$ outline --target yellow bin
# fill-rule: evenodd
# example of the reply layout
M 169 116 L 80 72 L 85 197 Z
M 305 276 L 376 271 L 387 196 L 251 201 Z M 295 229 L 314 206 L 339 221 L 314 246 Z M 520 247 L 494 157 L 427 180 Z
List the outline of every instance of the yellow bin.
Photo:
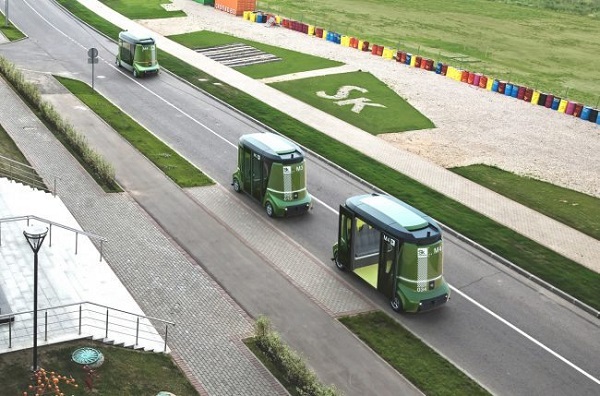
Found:
M 308 35 L 315 35 L 315 26 L 311 25 L 309 25 L 308 28 Z
M 326 41 L 327 37 L 328 31 L 324 29 L 323 32 L 322 40 L 323 39 L 325 39 Z
M 358 45 L 357 49 L 360 51 L 362 51 L 362 47 L 363 47 L 364 40 L 360 40 L 358 41 Z
M 416 57 L 414 54 L 412 57 L 411 55 L 410 66 L 413 67 L 414 67 L 416 63 Z
M 536 90 L 534 90 L 532 94 L 531 102 L 533 105 L 537 105 L 539 100 L 540 94 L 540 92 Z
M 249 20 L 249 15 L 250 11 L 244 11 L 243 14 L 243 20 Z
M 275 18 L 276 18 L 276 24 L 279 25 L 281 24 L 281 17 L 277 15 Z
M 346 35 L 342 35 L 340 44 L 345 47 L 348 47 L 349 45 L 349 37 Z
M 490 77 L 489 76 L 487 82 L 486 86 L 486 90 L 491 91 L 493 86 L 493 83 L 494 79 Z
M 569 100 L 561 99 L 558 108 L 558 112 L 563 113 L 565 113 L 566 108 Z
M 256 14 L 253 12 L 250 13 L 250 19 L 248 19 L 252 22 L 256 22 Z
M 389 48 L 384 48 L 383 55 L 384 59 L 393 59 L 394 54 L 394 50 Z

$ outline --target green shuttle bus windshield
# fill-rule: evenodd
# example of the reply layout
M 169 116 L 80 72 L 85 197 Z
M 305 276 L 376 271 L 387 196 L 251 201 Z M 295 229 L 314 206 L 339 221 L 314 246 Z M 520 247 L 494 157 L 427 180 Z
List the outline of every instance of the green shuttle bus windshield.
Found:
M 442 238 L 440 228 L 436 222 L 430 217 L 405 203 L 391 196 L 384 196 L 374 194 L 370 195 L 362 195 L 348 198 L 346 202 L 346 206 L 368 222 L 379 227 L 388 234 L 408 242 L 423 245 L 434 243 Z

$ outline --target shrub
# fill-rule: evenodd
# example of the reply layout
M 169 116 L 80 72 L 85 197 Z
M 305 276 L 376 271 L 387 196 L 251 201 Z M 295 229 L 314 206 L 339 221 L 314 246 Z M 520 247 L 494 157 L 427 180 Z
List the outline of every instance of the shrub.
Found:
M 278 333 L 273 331 L 269 319 L 261 315 L 256 321 L 254 326 L 255 330 L 256 345 L 264 353 L 266 357 L 284 373 L 284 377 L 287 382 L 296 388 L 299 394 L 303 396 L 337 396 L 341 394 L 335 387 L 328 387 L 320 383 L 316 375 L 305 363 L 300 355 L 283 343 Z

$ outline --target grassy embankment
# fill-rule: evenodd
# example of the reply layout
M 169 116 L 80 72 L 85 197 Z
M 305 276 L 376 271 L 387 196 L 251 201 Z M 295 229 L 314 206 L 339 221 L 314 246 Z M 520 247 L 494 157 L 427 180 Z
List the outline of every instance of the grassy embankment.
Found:
M 48 371 L 54 372 L 63 376 L 74 378 L 77 386 L 67 385 L 62 380 L 58 383 L 62 394 L 80 396 L 92 394 L 105 395 L 154 395 L 163 389 L 180 396 L 198 395 L 198 393 L 168 355 L 151 352 L 143 352 L 86 340 L 68 342 L 38 347 L 38 365 Z M 0 354 L 0 387 L 3 395 L 22 395 L 27 391 L 30 396 L 36 394 L 27 387 L 32 384 L 31 359 L 31 349 Z M 99 350 L 105 357 L 104 363 L 97 368 L 92 390 L 86 386 L 85 373 L 82 366 L 70 360 L 72 353 L 79 347 L 89 347 Z

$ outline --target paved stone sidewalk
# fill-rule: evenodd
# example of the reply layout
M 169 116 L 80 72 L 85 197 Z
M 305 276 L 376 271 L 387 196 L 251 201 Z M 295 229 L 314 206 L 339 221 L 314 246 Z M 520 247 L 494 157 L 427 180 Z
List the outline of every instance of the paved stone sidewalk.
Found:
M 248 94 L 347 145 L 356 149 L 390 167 L 488 217 L 501 224 L 553 250 L 562 255 L 595 271 L 600 272 L 600 241 L 588 236 L 552 219 L 465 179 L 419 156 L 394 147 L 382 140 L 330 115 L 291 97 L 261 82 L 248 77 L 205 56 L 161 36 L 157 32 L 149 31 L 157 41 L 157 45 L 163 50 L 212 75 L 216 78 Z M 119 14 L 96 0 L 79 0 L 79 2 L 103 18 L 124 29 L 142 31 L 149 30 L 139 24 Z M 203 6 L 194 2 L 184 2 L 184 10 L 189 15 L 193 15 L 194 9 Z M 245 23 L 240 17 L 238 21 L 232 17 L 231 23 Z

